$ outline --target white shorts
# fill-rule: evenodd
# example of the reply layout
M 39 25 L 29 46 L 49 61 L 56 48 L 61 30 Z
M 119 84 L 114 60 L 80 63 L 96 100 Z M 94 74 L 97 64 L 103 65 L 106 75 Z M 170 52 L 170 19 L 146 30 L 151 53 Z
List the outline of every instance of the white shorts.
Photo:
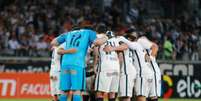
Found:
M 159 75 L 155 74 L 153 78 L 153 82 L 150 94 L 147 96 L 151 97 L 155 97 L 153 96 L 160 97 L 161 95 L 161 75 Z
M 134 75 L 121 75 L 120 78 L 119 91 L 118 95 L 121 97 L 132 97 L 133 93 L 133 90 L 135 83 L 136 76 Z
M 60 77 L 59 79 L 60 75 L 60 72 L 55 72 L 51 74 L 50 77 L 50 86 L 51 94 L 52 96 L 56 95 L 61 94 L 61 91 L 59 89 L 59 85 L 60 79 L 59 81 Z M 51 77 L 56 77 L 56 79 L 55 80 Z
M 153 96 L 160 97 L 161 95 L 161 73 L 160 68 L 159 68 L 157 63 L 156 62 L 152 62 L 152 64 L 148 63 L 148 66 L 151 68 L 155 67 L 154 68 L 156 73 L 154 73 L 153 78 L 153 85 L 151 90 L 153 90 L 150 92 L 153 92 L 149 94 L 149 97 L 155 97 Z
M 102 71 L 103 72 L 98 72 L 96 76 L 95 83 L 95 91 L 108 92 L 106 93 L 111 92 L 118 92 L 119 82 L 119 72 L 110 71 L 106 72 Z
M 148 97 L 148 95 L 152 93 L 151 91 L 153 83 L 153 78 L 151 77 L 137 77 L 136 79 L 136 83 L 135 90 L 136 96 L 143 96 Z

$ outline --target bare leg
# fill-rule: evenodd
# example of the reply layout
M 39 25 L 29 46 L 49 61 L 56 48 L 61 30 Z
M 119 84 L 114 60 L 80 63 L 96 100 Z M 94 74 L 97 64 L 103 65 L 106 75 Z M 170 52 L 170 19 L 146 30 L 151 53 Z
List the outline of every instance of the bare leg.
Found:
M 116 99 L 116 97 L 115 92 L 110 92 L 108 98 L 109 96 L 109 101 L 115 101 Z
M 146 97 L 144 96 L 137 96 L 137 101 L 146 101 Z

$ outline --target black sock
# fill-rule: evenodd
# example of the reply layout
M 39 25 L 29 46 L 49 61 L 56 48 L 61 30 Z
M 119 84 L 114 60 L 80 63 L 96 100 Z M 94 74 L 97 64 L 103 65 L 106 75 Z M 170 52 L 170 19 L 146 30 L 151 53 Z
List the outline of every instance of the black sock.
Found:
M 157 99 L 152 99 L 149 101 L 158 101 L 158 97 Z
M 96 101 L 96 98 L 94 93 L 91 93 L 90 96 L 90 101 Z
M 109 98 L 109 101 L 115 101 L 117 99 L 115 98 Z
M 146 98 L 146 101 L 151 101 L 151 99 L 150 98 Z
M 83 95 L 83 101 L 89 101 L 89 95 Z
M 103 101 L 103 98 L 96 98 L 96 100 L 94 101 Z M 91 101 L 93 101 L 92 99 Z
M 158 101 L 158 98 L 150 99 L 152 98 L 147 98 L 147 101 Z

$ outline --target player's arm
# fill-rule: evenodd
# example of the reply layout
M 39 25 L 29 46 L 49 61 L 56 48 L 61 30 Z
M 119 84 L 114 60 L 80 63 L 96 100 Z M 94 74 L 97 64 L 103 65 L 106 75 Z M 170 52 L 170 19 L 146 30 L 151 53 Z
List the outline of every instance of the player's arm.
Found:
M 56 38 L 55 38 L 51 41 L 50 45 L 53 46 L 59 46 L 59 43 L 58 43 Z
M 90 32 L 89 38 L 90 44 L 94 44 L 91 46 L 99 46 L 105 43 L 108 39 L 109 38 L 105 35 L 98 36 L 96 33 L 97 32 L 91 31 Z
M 158 52 L 158 45 L 157 44 L 152 42 L 151 51 L 152 49 L 151 54 L 151 56 L 156 57 Z
M 98 38 L 92 43 L 96 46 L 99 46 L 105 43 L 108 39 L 108 37 L 106 36 L 102 36 L 104 37 Z
M 57 52 L 57 53 L 61 55 L 66 54 L 70 54 L 78 52 L 77 51 L 77 49 L 76 48 L 72 48 L 65 50 L 63 49 L 65 48 L 59 48 Z
M 119 39 L 129 47 L 127 48 L 134 49 L 132 50 L 137 49 L 137 43 L 136 42 L 132 42 L 127 39 L 123 37 L 119 37 L 121 38 Z
M 68 35 L 66 34 L 62 34 L 56 38 L 53 39 L 50 44 L 52 46 L 58 46 L 66 41 L 65 39 L 65 35 Z
M 138 39 L 138 42 L 146 49 L 151 49 L 151 54 L 150 54 L 152 57 L 156 57 L 157 55 L 158 49 L 158 45 L 156 43 L 152 42 L 148 39 L 146 37 L 142 37 Z
M 122 44 L 116 47 L 113 47 L 109 45 L 104 48 L 105 53 L 106 52 L 117 51 L 118 52 L 128 49 L 128 45 L 124 43 L 122 43 Z
M 148 62 L 152 61 L 150 60 L 155 60 L 155 59 L 157 55 L 158 49 L 158 45 L 152 42 L 150 43 L 152 43 L 151 48 L 152 52 L 151 50 L 151 54 L 146 53 L 145 56 L 145 60 Z
M 98 47 L 94 47 L 94 51 L 92 52 L 94 52 L 93 65 L 94 73 L 96 73 L 96 66 L 98 62 L 99 56 L 97 55 L 99 55 L 98 51 Z

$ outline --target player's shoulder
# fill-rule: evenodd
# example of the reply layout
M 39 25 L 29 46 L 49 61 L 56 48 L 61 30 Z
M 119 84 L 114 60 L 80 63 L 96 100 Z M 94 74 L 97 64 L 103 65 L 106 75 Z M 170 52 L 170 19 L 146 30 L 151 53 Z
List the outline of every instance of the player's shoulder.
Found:
M 143 36 L 141 37 L 137 40 L 137 41 L 141 43 L 152 43 L 152 41 L 150 41 L 147 37 Z
M 127 39 L 123 36 L 118 36 L 114 38 L 116 38 L 116 40 L 122 40 Z
M 106 41 L 113 42 L 117 42 L 119 40 L 115 37 L 111 37 L 113 38 L 110 38 Z
M 103 34 L 97 34 L 97 38 L 102 38 L 106 36 Z
M 140 40 L 148 40 L 148 38 L 144 36 L 140 36 L 142 37 L 138 38 L 138 42 Z
M 121 40 L 119 37 L 114 37 L 113 41 L 114 39 L 114 41 L 119 43 Z
M 123 44 L 124 43 L 123 40 L 127 39 L 123 36 L 116 36 L 115 38 L 117 39 L 115 39 L 119 44 Z
M 139 42 L 138 41 L 134 42 L 138 47 L 141 47 L 143 45 Z
M 67 33 L 66 36 L 75 36 L 82 34 L 79 29 L 75 29 L 77 30 L 72 30 Z M 71 37 L 69 37 L 69 38 L 70 38 Z

